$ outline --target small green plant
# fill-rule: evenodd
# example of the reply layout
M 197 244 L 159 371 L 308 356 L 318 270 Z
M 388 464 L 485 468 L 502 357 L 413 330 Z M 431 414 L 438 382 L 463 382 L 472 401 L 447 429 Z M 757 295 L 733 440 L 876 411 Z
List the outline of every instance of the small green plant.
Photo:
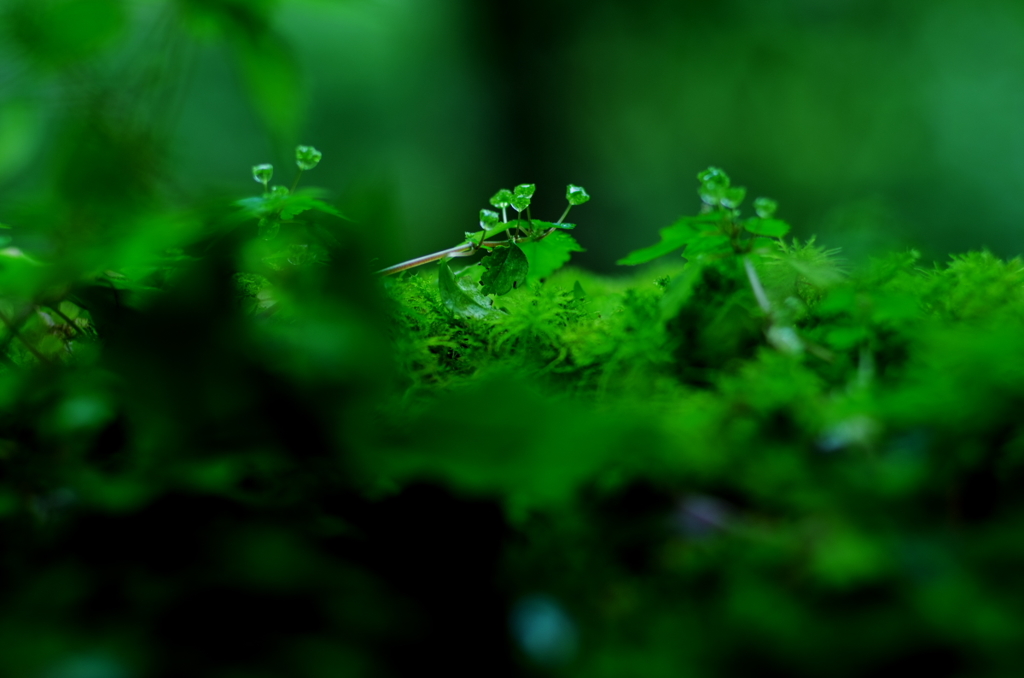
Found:
M 306 211 L 314 211 L 345 219 L 344 215 L 334 207 L 320 199 L 321 192 L 315 189 L 295 190 L 303 173 L 316 167 L 322 156 L 321 152 L 310 146 L 299 145 L 296 149 L 296 163 L 298 171 L 290 188 L 270 184 L 274 171 L 273 165 L 265 163 L 253 166 L 252 173 L 255 181 L 263 185 L 264 191 L 262 196 L 247 198 L 237 201 L 237 205 L 242 208 L 241 216 L 246 220 L 253 219 L 257 220 L 259 237 L 268 241 L 275 239 L 281 231 L 282 226 L 288 227 L 305 224 L 295 218 Z
M 443 304 L 457 316 L 482 317 L 494 313 L 490 296 L 502 296 L 531 279 L 538 280 L 547 277 L 567 262 L 571 252 L 583 250 L 567 232 L 575 228 L 574 224 L 564 222 L 572 207 L 586 203 L 591 197 L 582 187 L 569 184 L 566 189 L 567 208 L 555 223 L 532 218 L 530 204 L 536 188 L 534 184 L 519 184 L 513 190 L 501 189 L 490 199 L 490 204 L 502 213 L 482 208 L 479 215 L 479 230 L 465 233 L 465 241 L 453 247 L 391 266 L 377 272 L 383 275 L 391 275 L 435 261 L 439 261 L 438 286 Z M 455 257 L 471 256 L 484 249 L 486 255 L 479 264 L 454 272 L 447 261 Z M 512 220 L 508 219 L 509 206 L 517 213 Z M 500 240 L 493 239 L 502 234 L 506 237 Z

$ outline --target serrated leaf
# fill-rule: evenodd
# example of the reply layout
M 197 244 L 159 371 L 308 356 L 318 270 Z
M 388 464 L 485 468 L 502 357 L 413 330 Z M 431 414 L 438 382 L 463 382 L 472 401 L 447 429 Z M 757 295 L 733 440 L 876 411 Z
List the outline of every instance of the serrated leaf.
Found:
M 731 241 L 727 235 L 708 235 L 693 239 L 688 245 L 684 254 L 689 260 L 703 254 L 723 254 L 731 251 Z
M 464 286 L 457 280 L 447 260 L 442 260 L 439 267 L 438 281 L 440 296 L 443 304 L 456 315 L 463 317 L 482 318 L 488 317 L 497 312 L 491 306 L 491 301 L 478 289 L 474 283 Z
M 481 278 L 482 290 L 484 294 L 502 295 L 508 293 L 517 284 L 521 284 L 525 279 L 529 270 L 529 262 L 520 247 L 513 243 L 506 247 L 495 248 L 481 262 L 486 270 Z
M 707 230 L 710 224 L 719 221 L 721 217 L 717 215 L 703 215 L 696 217 L 684 217 L 678 220 L 673 224 L 658 231 L 662 241 L 656 244 L 633 252 L 615 263 L 622 265 L 635 265 L 645 263 L 671 253 L 676 250 L 680 249 L 701 236 L 702 232 Z
M 780 238 L 786 235 L 790 231 L 790 226 L 786 223 L 780 220 L 774 219 L 767 219 L 755 217 L 745 221 L 743 225 L 746 230 L 755 235 L 759 235 L 769 237 L 776 237 Z
M 529 272 L 527 276 L 527 281 L 536 281 L 546 278 L 569 261 L 572 252 L 579 252 L 586 251 L 569 234 L 561 231 L 556 231 L 542 240 L 520 244 L 520 248 L 526 256 L 529 263 Z

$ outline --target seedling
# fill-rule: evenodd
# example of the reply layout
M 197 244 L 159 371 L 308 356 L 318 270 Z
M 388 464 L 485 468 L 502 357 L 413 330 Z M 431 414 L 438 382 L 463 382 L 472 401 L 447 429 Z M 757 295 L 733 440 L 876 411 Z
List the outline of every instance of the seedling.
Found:
M 546 277 L 568 260 L 570 252 L 582 250 L 567 232 L 575 228 L 574 224 L 564 222 L 572 207 L 588 202 L 589 196 L 583 188 L 570 184 L 566 191 L 567 207 L 557 222 L 550 222 L 533 219 L 530 213 L 531 200 L 536 188 L 534 184 L 520 184 L 513 190 L 501 189 L 489 200 L 492 206 L 502 211 L 500 216 L 492 210 L 482 209 L 479 215 L 480 230 L 466 233 L 463 242 L 447 249 L 403 262 L 377 271 L 382 275 L 391 275 L 435 261 L 440 261 L 438 284 L 444 305 L 459 315 L 479 316 L 490 312 L 491 301 L 485 295 L 502 296 L 525 282 L 532 269 L 535 277 Z M 478 264 L 485 270 L 479 275 L 480 284 L 472 283 L 458 284 L 447 262 L 449 258 L 471 256 L 481 249 L 488 253 Z M 516 217 L 509 221 L 507 209 L 510 205 L 516 212 Z M 493 239 L 504 233 L 506 239 Z M 464 279 L 471 280 L 475 277 L 471 274 Z M 560 262 L 553 267 L 551 261 Z

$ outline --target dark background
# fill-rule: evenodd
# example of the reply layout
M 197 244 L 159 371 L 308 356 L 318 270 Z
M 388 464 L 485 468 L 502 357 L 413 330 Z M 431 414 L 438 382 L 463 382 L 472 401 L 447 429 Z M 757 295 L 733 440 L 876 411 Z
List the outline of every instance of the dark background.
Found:
M 952 251 L 986 247 L 1005 257 L 1020 251 L 1024 163 L 1024 4 L 1005 0 L 727 0 L 722 2 L 389 0 L 170 1 L 62 0 L 3 0 L 0 48 L 0 203 L 20 203 L 29 193 L 45 194 L 60 173 L 89 172 L 67 156 L 69 141 L 100 123 L 113 141 L 131 149 L 133 172 L 152 175 L 151 188 L 186 204 L 218 194 L 252 193 L 249 164 L 286 161 L 295 142 L 313 144 L 325 153 L 324 161 L 307 183 L 329 188 L 341 205 L 377 234 L 381 262 L 431 251 L 455 243 L 498 187 L 537 182 L 536 214 L 553 220 L 561 211 L 565 183 L 583 184 L 595 199 L 573 216 L 588 252 L 577 261 L 605 271 L 627 251 L 654 241 L 657 229 L 697 207 L 694 175 L 710 164 L 721 166 L 752 195 L 776 197 L 798 236 L 816 235 L 854 258 L 880 247 L 912 245 L 939 259 Z

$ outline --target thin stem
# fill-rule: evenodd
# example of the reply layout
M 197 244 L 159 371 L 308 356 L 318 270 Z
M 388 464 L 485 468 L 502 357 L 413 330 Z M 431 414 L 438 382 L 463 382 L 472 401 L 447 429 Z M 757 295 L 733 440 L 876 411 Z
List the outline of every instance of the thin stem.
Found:
M 562 223 L 569 213 L 573 205 L 569 203 L 561 216 L 555 223 L 560 224 Z
M 289 192 L 293 194 L 295 190 L 304 171 L 300 168 L 294 180 Z
M 763 312 L 767 315 L 771 315 L 771 306 L 770 302 L 753 265 L 748 257 L 744 257 L 743 262 L 747 276 L 759 305 Z
M 449 257 L 471 256 L 479 248 L 491 248 L 507 246 L 508 241 L 483 241 L 479 246 L 469 243 L 465 243 L 437 252 L 412 259 L 377 271 L 377 274 L 384 276 L 391 275 L 438 260 Z M 542 240 L 558 229 L 552 228 L 538 237 L 529 239 L 532 242 Z

